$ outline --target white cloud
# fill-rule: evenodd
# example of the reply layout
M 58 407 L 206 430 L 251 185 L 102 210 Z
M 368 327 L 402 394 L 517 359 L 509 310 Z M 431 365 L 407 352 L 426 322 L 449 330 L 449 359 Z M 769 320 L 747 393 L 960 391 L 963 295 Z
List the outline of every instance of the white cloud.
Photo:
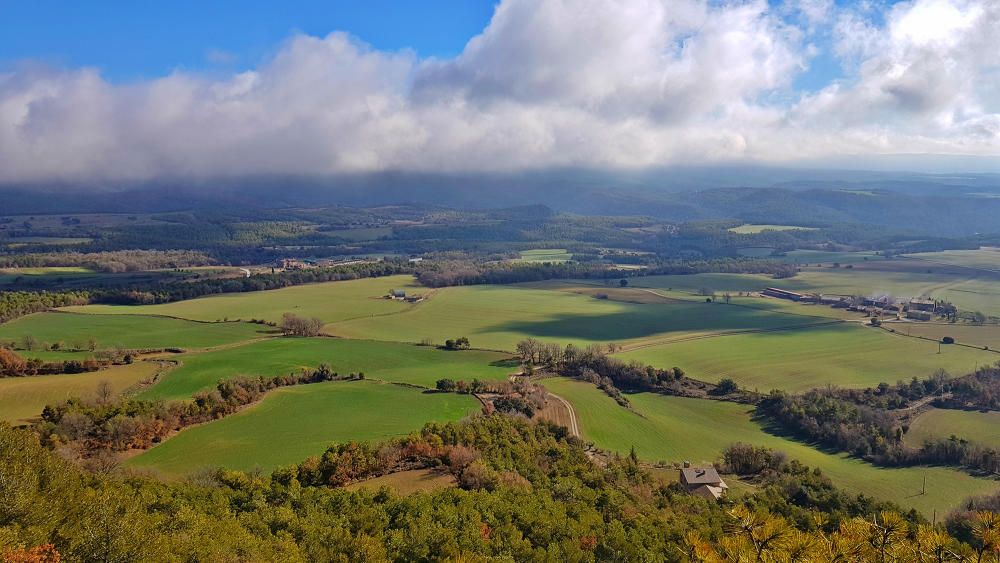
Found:
M 883 9 L 839 9 L 827 0 L 796 0 L 797 19 L 775 11 L 763 0 L 720 3 L 703 0 L 507 0 L 501 3 L 488 27 L 453 60 L 422 60 L 410 52 L 379 52 L 342 33 L 291 37 L 272 58 L 253 70 L 225 77 L 184 72 L 137 84 L 111 85 L 90 69 L 53 70 L 23 64 L 0 76 L 0 181 L 153 178 L 163 176 L 206 176 L 269 173 L 319 174 L 393 169 L 439 171 L 505 170 L 565 166 L 638 167 L 673 163 L 833 161 L 852 154 L 938 153 L 1000 155 L 1000 5 L 990 0 L 914 0 Z M 814 93 L 799 95 L 792 86 L 817 49 L 814 35 L 830 35 L 847 74 Z

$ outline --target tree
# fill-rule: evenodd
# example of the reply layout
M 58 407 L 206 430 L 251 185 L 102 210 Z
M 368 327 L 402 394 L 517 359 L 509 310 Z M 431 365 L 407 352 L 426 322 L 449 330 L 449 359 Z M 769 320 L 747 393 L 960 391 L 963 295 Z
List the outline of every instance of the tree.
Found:
M 518 342 L 515 349 L 522 363 L 529 364 L 538 362 L 539 352 L 541 348 L 541 343 L 535 339 L 529 337 Z
M 112 401 L 115 395 L 113 387 L 110 382 L 106 380 L 103 380 L 98 383 L 96 391 L 96 397 L 99 404 L 110 404 Z
M 436 389 L 443 392 L 453 392 L 456 390 L 457 386 L 454 380 L 445 378 L 437 380 L 436 385 Z
M 289 335 L 308 337 L 320 335 L 324 323 L 322 319 L 316 318 L 307 319 L 288 312 L 287 312 L 282 315 L 281 329 L 284 334 Z
M 22 337 L 21 342 L 21 348 L 30 351 L 34 351 L 38 345 L 38 341 L 33 335 L 27 334 Z
M 714 394 L 721 395 L 726 395 L 738 391 L 739 388 L 737 383 L 730 378 L 725 378 L 720 380 L 715 390 L 714 389 Z
M 6 348 L 0 348 L 0 376 L 19 376 L 24 375 L 27 367 L 27 361 L 14 352 Z
M 471 346 L 470 342 L 468 338 L 463 336 L 456 339 L 449 339 L 445 341 L 445 348 L 449 350 L 458 350 L 469 349 Z

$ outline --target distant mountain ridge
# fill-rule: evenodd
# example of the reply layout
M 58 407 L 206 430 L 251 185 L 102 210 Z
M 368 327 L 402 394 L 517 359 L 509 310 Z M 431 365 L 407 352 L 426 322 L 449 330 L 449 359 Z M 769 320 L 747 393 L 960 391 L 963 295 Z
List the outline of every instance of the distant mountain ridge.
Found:
M 807 171 L 746 169 L 746 185 L 727 185 L 738 180 L 738 169 L 720 169 L 714 178 L 706 169 L 682 169 L 617 174 L 608 172 L 556 171 L 499 175 L 443 175 L 392 173 L 331 177 L 263 177 L 210 181 L 165 181 L 135 185 L 74 187 L 53 185 L 0 187 L 0 213 L 9 215 L 86 213 L 90 212 L 147 213 L 220 208 L 235 213 L 265 209 L 336 206 L 358 207 L 403 204 L 461 209 L 498 209 L 543 204 L 557 211 L 589 215 L 641 215 L 674 222 L 715 219 L 736 219 L 748 222 L 817 226 L 848 223 L 871 223 L 902 231 L 912 229 L 924 234 L 946 236 L 1000 232 L 1000 174 L 943 175 Z

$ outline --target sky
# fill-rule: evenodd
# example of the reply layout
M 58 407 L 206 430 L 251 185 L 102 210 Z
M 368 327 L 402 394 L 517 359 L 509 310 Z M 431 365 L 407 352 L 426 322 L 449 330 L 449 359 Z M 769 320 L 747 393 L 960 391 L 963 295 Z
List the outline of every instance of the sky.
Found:
M 926 171 L 1000 171 L 1000 3 L 995 0 L 701 0 L 300 1 L 276 2 L 247 1 L 97 2 L 0 0 L 0 182 L 142 181 L 176 177 L 234 177 L 267 174 L 319 175 L 394 170 L 428 172 L 497 172 L 574 167 L 629 170 L 676 165 L 751 164 L 856 168 L 905 168 Z

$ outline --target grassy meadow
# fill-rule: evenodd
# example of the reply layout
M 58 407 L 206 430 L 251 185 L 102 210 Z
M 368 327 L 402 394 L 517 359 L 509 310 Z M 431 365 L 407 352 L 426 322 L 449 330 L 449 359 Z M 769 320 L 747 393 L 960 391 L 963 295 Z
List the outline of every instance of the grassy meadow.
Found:
M 944 409 L 932 409 L 922 413 L 913 420 L 905 437 L 906 444 L 919 448 L 926 440 L 947 439 L 952 436 L 989 447 L 1000 448 L 1000 412 L 986 412 Z
M 197 391 L 213 387 L 219 380 L 239 375 L 274 376 L 304 369 L 312 370 L 325 362 L 332 370 L 341 374 L 364 372 L 367 378 L 430 387 L 440 378 L 503 380 L 517 368 L 505 354 L 475 350 L 451 351 L 400 343 L 367 341 L 352 341 L 330 338 L 287 338 L 270 339 L 232 348 L 170 357 L 180 362 L 180 366 L 163 376 L 157 384 L 145 390 L 139 397 L 153 399 L 188 399 Z
M 779 287 L 785 289 L 793 289 L 790 285 L 795 278 L 783 279 L 775 279 L 769 275 L 755 274 L 700 273 L 702 274 L 644 276 L 629 280 L 629 286 L 660 289 L 690 293 L 696 293 L 706 289 L 717 292 L 724 292 L 759 291 L 769 287 Z
M 603 448 L 624 453 L 634 447 L 641 458 L 648 460 L 711 462 L 719 457 L 722 449 L 737 441 L 775 448 L 812 467 L 818 467 L 839 486 L 846 490 L 896 502 L 907 508 L 914 508 L 928 516 L 936 509 L 939 514 L 945 514 L 970 496 L 1000 490 L 1000 481 L 976 478 L 958 470 L 940 467 L 880 468 L 842 454 L 828 454 L 801 442 L 768 433 L 751 418 L 750 407 L 733 403 L 665 396 L 648 393 L 628 395 L 635 412 L 624 409 L 593 385 L 566 379 L 549 379 L 542 382 L 546 387 L 573 404 L 583 436 Z M 920 494 L 923 477 L 927 477 L 927 494 Z
M 94 398 L 98 385 L 102 382 L 108 382 L 115 393 L 119 393 L 153 376 L 161 366 L 155 362 L 137 362 L 131 365 L 115 366 L 100 371 L 78 374 L 69 374 L 0 378 L 0 421 L 17 422 L 39 416 L 46 405 L 59 403 L 73 397 L 88 399 Z
M 946 336 L 954 338 L 957 343 L 980 347 L 987 346 L 994 350 L 1000 350 L 1000 325 L 977 325 L 961 323 L 933 322 L 892 322 L 883 324 L 887 329 L 891 329 L 901 334 L 918 336 L 938 340 Z M 994 354 L 996 361 L 1000 361 L 1000 354 Z
M 779 231 L 802 230 L 816 230 L 816 228 L 790 225 L 766 224 L 745 224 L 727 229 L 731 232 L 742 234 L 758 234 L 765 231 Z
M 0 276 L 48 276 L 66 274 L 89 274 L 96 273 L 92 270 L 87 268 L 75 266 L 67 266 L 63 267 L 35 267 L 13 268 L 0 268 Z
M 556 263 L 566 262 L 572 259 L 572 254 L 563 249 L 535 249 L 529 250 L 521 251 L 519 261 L 524 262 L 536 262 L 541 263 L 545 262 Z
M 956 375 L 972 372 L 977 364 L 992 363 L 998 359 L 995 353 L 955 346 L 944 346 L 940 355 L 936 343 L 893 334 L 852 323 L 831 325 L 775 332 L 741 334 L 670 343 L 624 352 L 620 357 L 661 367 L 682 366 L 689 377 L 712 382 L 729 377 L 744 387 L 765 392 L 772 389 L 799 391 L 830 385 L 842 387 L 868 387 L 880 383 L 929 376 L 941 367 Z
M 991 316 L 1000 316 L 1000 279 L 988 278 L 976 278 L 955 283 L 942 288 L 934 293 L 934 297 L 950 301 L 962 310 L 973 311 L 979 311 Z
M 0 325 L 0 340 L 20 341 L 26 335 L 33 336 L 39 343 L 46 342 L 50 343 L 61 342 L 73 348 L 85 348 L 90 337 L 96 338 L 99 349 L 119 346 L 130 348 L 203 348 L 229 344 L 273 335 L 274 328 L 248 323 L 219 323 L 195 322 L 181 319 L 143 315 L 93 315 L 58 312 L 46 312 L 29 315 Z
M 413 307 L 413 305 L 383 298 L 394 288 L 418 293 L 430 291 L 417 285 L 412 277 L 403 275 L 301 285 L 269 291 L 223 294 L 164 304 L 137 306 L 93 305 L 66 308 L 66 310 L 96 314 L 118 314 L 125 313 L 162 315 L 204 321 L 261 319 L 278 322 L 286 311 L 306 317 L 317 317 L 329 322 L 403 312 Z
M 126 462 L 129 467 L 153 469 L 167 476 L 180 476 L 202 468 L 221 467 L 244 470 L 270 470 L 282 465 L 298 463 L 310 456 L 321 454 L 331 443 L 351 441 L 379 441 L 417 431 L 427 422 L 457 420 L 478 410 L 479 402 L 469 395 L 429 393 L 405 386 L 370 381 L 330 382 L 285 388 L 270 393 L 259 403 L 229 417 L 183 430 L 175 436 Z
M 994 247 L 982 247 L 975 250 L 952 250 L 939 252 L 916 253 L 908 255 L 909 257 L 924 260 L 929 262 L 989 270 L 1000 270 L 1000 248 Z
M 473 347 L 512 351 L 518 341 L 529 336 L 549 341 L 582 345 L 612 342 L 638 342 L 678 335 L 808 324 L 822 320 L 799 315 L 777 314 L 770 311 L 705 303 L 699 300 L 641 304 L 599 299 L 566 291 L 551 291 L 530 287 L 481 285 L 448 288 L 438 291 L 433 297 L 403 314 L 358 319 L 327 325 L 326 332 L 342 337 L 412 342 L 428 338 L 439 344 L 449 337 L 468 336 Z
M 414 470 L 402 471 L 347 485 L 344 489 L 351 490 L 378 490 L 385 486 L 401 496 L 423 491 L 432 491 L 445 488 L 456 487 L 455 478 L 448 473 L 432 469 L 418 469 Z
M 844 252 L 840 251 L 806 250 L 796 250 L 784 253 L 784 256 L 777 258 L 781 261 L 794 264 L 825 264 L 829 265 L 834 263 L 847 264 L 859 264 L 867 262 L 884 260 L 884 257 L 872 251 Z

